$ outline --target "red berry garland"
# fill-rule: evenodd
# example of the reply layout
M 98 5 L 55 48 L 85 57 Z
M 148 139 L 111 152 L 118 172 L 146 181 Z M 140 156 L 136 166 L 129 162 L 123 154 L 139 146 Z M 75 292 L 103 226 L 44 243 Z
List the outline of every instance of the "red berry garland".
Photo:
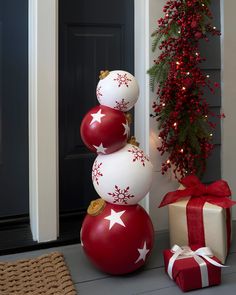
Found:
M 176 177 L 192 173 L 200 175 L 204 172 L 206 165 L 206 160 L 213 148 L 212 140 L 212 128 L 216 127 L 208 120 L 210 115 L 209 106 L 204 97 L 203 89 L 207 86 L 214 92 L 208 75 L 205 75 L 199 67 L 200 63 L 205 60 L 201 55 L 199 51 L 199 42 L 202 38 L 208 41 L 208 35 L 220 35 L 220 32 L 209 23 L 213 16 L 209 10 L 210 0 L 171 0 L 166 3 L 163 9 L 165 16 L 158 20 L 158 29 L 151 35 L 154 37 L 153 46 L 153 52 L 158 45 L 161 52 L 154 65 L 149 71 L 152 90 L 156 82 L 158 83 L 157 93 L 158 99 L 153 105 L 154 115 L 159 124 L 160 131 L 159 136 L 162 144 L 157 148 L 161 154 L 168 153 L 169 155 L 168 159 L 162 163 L 162 175 L 172 166 Z

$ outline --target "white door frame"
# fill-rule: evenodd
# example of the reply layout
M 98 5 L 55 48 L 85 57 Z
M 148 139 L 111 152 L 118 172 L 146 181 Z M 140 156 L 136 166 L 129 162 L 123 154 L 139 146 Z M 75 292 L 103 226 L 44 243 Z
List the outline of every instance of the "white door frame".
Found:
M 57 80 L 58 72 L 57 51 L 58 53 L 57 36 L 57 0 L 28 0 L 29 6 L 29 183 L 30 205 L 30 222 L 33 239 L 39 242 L 43 242 L 57 239 L 58 233 L 58 134 L 58 105 Z
M 39 242 L 43 242 L 57 239 L 59 227 L 58 168 L 58 54 L 58 0 L 29 0 L 29 170 L 30 208 L 30 221 L 33 239 Z M 135 75 L 139 81 L 140 91 L 140 97 L 138 102 L 135 107 L 135 134 L 145 152 L 149 154 L 149 98 L 148 77 L 146 73 L 149 63 L 149 0 L 134 0 L 135 4 Z M 146 210 L 149 211 L 149 198 L 148 195 L 142 203 Z

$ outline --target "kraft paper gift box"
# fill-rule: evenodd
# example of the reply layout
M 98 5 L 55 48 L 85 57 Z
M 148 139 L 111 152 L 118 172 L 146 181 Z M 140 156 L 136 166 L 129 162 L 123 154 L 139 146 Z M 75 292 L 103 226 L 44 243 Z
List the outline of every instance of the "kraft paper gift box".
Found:
M 184 292 L 196 289 L 217 285 L 221 284 L 221 268 L 223 265 L 219 264 L 219 261 L 216 257 L 212 256 L 212 251 L 208 248 L 201 248 L 199 249 L 193 248 L 193 250 L 188 247 L 181 247 L 174 245 L 171 250 L 164 250 L 163 254 L 164 258 L 165 270 L 169 275 L 171 279 L 173 279 L 180 288 Z
M 205 203 L 203 209 L 203 221 L 197 219 L 198 214 L 196 211 L 196 220 L 191 222 L 187 220 L 187 208 L 191 207 L 191 204 L 188 204 L 190 198 L 185 199 L 169 205 L 169 220 L 170 242 L 172 247 L 174 244 L 183 245 L 192 245 L 207 246 L 211 248 L 217 258 L 223 263 L 224 263 L 228 253 L 230 245 L 231 239 L 231 221 L 229 209 L 225 209 L 218 206 L 209 203 Z M 201 229 L 199 227 L 201 222 L 203 222 L 204 232 L 204 241 L 201 240 L 200 233 Z M 197 211 L 196 207 L 192 209 Z
M 174 244 L 181 245 L 186 245 L 203 247 L 205 246 L 210 247 L 216 257 L 223 263 L 224 263 L 230 248 L 231 238 L 231 220 L 230 207 L 236 204 L 236 202 L 231 200 L 229 197 L 231 194 L 230 190 L 226 182 L 221 180 L 208 186 L 203 185 L 196 176 L 191 175 L 184 178 L 181 182 L 185 188 L 167 194 L 164 198 L 160 206 L 160 207 L 168 205 L 169 209 L 169 219 L 170 241 L 172 247 Z

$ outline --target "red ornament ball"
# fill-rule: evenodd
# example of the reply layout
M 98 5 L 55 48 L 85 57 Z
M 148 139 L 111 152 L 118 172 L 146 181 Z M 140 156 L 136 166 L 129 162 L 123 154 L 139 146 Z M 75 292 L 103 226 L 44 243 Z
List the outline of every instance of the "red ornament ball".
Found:
M 100 105 L 91 109 L 85 116 L 82 121 L 80 130 L 82 139 L 84 143 L 90 150 L 99 154 L 109 154 L 114 152 L 122 148 L 126 144 L 129 134 L 129 127 L 128 122 L 124 113 L 118 110 L 115 110 L 109 107 Z
M 110 204 L 101 199 L 92 201 L 88 209 L 88 213 L 83 222 L 81 232 L 81 244 L 87 256 L 96 267 L 105 272 L 114 275 L 119 275 L 129 273 L 134 271 L 141 267 L 145 263 L 149 256 L 153 247 L 154 241 L 154 229 L 150 217 L 142 207 L 139 204 L 127 206 Z

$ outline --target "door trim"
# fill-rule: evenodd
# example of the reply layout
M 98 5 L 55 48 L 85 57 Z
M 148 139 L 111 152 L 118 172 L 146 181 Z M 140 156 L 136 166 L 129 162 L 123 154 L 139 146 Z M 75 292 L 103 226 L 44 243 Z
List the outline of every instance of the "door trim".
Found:
M 58 69 L 57 54 L 58 50 L 57 23 L 57 0 L 29 0 L 29 101 L 29 190 L 30 218 L 31 230 L 33 235 L 33 239 L 39 242 L 44 242 L 57 239 L 58 233 L 58 134 L 58 91 L 57 83 Z
M 51 241 L 57 239 L 59 231 L 59 203 L 58 192 L 59 188 L 58 173 L 58 150 L 59 146 L 58 141 L 58 0 L 29 0 L 29 178 L 30 200 L 30 222 L 33 239 L 39 242 Z M 149 86 L 148 77 L 146 73 L 149 63 L 149 4 L 150 0 L 134 0 L 135 12 L 135 75 L 138 80 L 140 88 L 140 96 L 138 102 L 135 107 L 135 134 L 141 146 L 148 155 L 149 153 Z M 149 212 L 149 195 L 141 202 L 145 209 Z

